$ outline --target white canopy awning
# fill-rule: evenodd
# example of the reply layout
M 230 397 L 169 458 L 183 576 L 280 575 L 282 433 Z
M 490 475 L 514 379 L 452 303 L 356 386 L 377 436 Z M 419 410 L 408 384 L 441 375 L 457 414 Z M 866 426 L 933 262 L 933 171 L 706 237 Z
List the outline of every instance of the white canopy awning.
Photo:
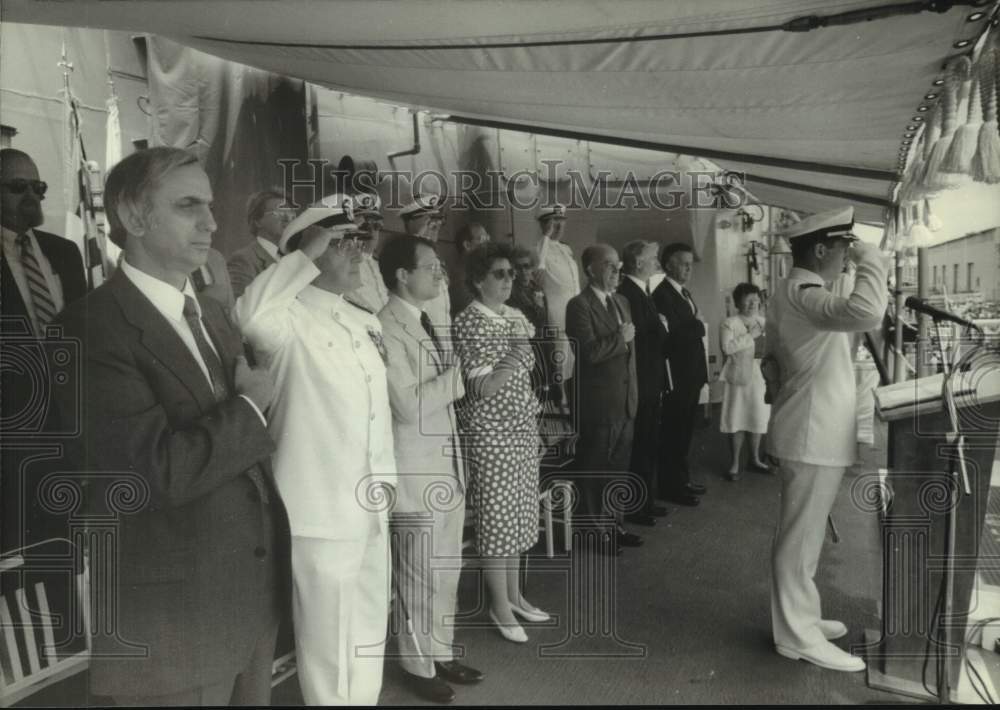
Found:
M 897 174 L 902 137 L 950 56 L 970 50 L 955 43 L 976 39 L 987 23 L 968 19 L 976 9 L 970 1 L 939 13 L 928 8 L 948 3 L 843 0 L 633 0 L 629 2 L 552 0 L 544 2 L 490 1 L 252 1 L 79 0 L 73 3 L 3 0 L 4 21 L 152 32 L 218 56 L 341 90 L 449 114 L 466 121 L 600 139 L 706 157 L 724 168 L 748 173 L 748 188 L 763 201 L 810 212 L 851 201 L 866 221 L 881 221 Z M 781 29 L 787 22 L 809 16 L 828 18 L 827 25 L 804 31 Z

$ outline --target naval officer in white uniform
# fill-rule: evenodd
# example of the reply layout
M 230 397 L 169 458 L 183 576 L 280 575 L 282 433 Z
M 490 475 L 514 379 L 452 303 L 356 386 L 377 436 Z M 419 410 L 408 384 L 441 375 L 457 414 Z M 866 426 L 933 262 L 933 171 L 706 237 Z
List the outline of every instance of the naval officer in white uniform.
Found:
M 350 197 L 335 195 L 306 210 L 287 226 L 278 245 L 285 255 L 251 282 L 233 311 L 243 333 L 274 378 L 276 394 L 268 416 L 277 448 L 273 461 L 277 486 L 288 510 L 292 539 L 293 610 L 299 679 L 304 699 L 307 705 L 375 705 L 381 686 L 389 597 L 389 559 L 388 510 L 393 495 L 378 486 L 395 486 L 396 470 L 381 324 L 375 316 L 342 297 L 359 286 L 363 246 L 344 232 L 354 230 Z
M 787 279 L 779 284 L 769 306 L 766 330 L 766 352 L 762 367 L 773 401 L 768 433 L 768 453 L 779 461 L 782 484 L 781 510 L 772 551 L 771 609 L 774 640 L 778 654 L 839 671 L 864 671 L 865 663 L 830 642 L 847 634 L 847 628 L 839 621 L 822 619 L 820 596 L 814 581 L 829 515 L 847 467 L 855 462 L 857 425 L 851 333 L 873 329 L 881 323 L 888 297 L 885 260 L 875 246 L 858 242 L 853 234 L 853 207 L 814 215 L 795 225 L 787 235 L 795 263 Z M 850 258 L 857 266 L 854 288 L 846 297 L 834 295 L 825 285 L 840 276 Z

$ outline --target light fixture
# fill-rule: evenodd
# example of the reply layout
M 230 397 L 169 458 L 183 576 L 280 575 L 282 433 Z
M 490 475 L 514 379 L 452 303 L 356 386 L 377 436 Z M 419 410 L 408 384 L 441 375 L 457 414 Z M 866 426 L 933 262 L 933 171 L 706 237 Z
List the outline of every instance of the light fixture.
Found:
M 927 94 L 926 93 L 925 98 L 927 100 L 932 100 L 936 99 L 938 95 L 933 92 L 931 92 Z
M 740 231 L 747 232 L 752 230 L 754 224 L 763 220 L 765 213 L 763 206 L 756 203 L 751 203 L 748 207 L 756 207 L 760 212 L 760 217 L 754 217 L 745 208 L 740 208 L 735 215 L 737 225 L 740 229 Z
M 916 116 L 912 117 L 912 120 L 918 122 L 922 122 L 925 120 L 923 116 Z
M 925 105 L 922 105 L 917 108 L 918 113 L 919 112 L 924 112 L 928 111 L 930 107 L 929 107 Z
M 971 44 L 971 40 L 963 39 L 965 40 L 960 40 L 954 43 L 953 48 L 960 49 L 966 47 Z
M 943 78 L 938 78 L 940 79 L 936 79 L 933 83 L 934 86 L 941 86 L 945 83 Z
M 978 21 L 984 17 L 986 13 L 980 12 L 975 12 L 970 15 L 967 19 L 967 21 L 972 22 Z

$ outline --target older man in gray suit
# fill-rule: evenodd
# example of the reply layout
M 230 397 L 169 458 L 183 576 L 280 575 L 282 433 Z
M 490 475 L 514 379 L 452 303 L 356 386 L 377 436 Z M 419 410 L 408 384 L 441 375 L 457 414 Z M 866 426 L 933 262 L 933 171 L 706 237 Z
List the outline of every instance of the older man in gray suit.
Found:
M 391 520 L 394 574 L 397 587 L 394 615 L 400 662 L 407 685 L 420 697 L 440 704 L 452 701 L 454 693 L 447 681 L 464 685 L 481 681 L 483 674 L 454 660 L 452 645 L 457 589 L 461 567 L 461 547 L 464 516 L 465 472 L 459 453 L 454 402 L 465 394 L 458 363 L 449 362 L 451 348 L 443 348 L 422 306 L 440 294 L 443 271 L 432 242 L 420 237 L 392 240 L 383 250 L 378 265 L 391 297 L 379 314 L 387 356 L 388 392 L 393 415 L 393 438 L 398 465 L 397 496 Z

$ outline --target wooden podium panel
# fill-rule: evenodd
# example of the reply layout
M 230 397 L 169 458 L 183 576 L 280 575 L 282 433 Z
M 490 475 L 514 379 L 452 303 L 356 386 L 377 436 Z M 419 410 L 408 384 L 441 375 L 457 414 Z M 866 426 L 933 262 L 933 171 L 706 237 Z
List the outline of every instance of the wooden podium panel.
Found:
M 974 588 L 979 542 L 984 520 L 1000 421 L 1000 365 L 994 360 L 994 372 L 962 373 L 956 378 L 956 409 L 964 441 L 963 454 L 949 435 L 953 425 L 941 399 L 941 375 L 881 388 L 875 392 L 879 417 L 888 423 L 888 475 L 882 488 L 883 600 L 880 634 L 870 633 L 866 650 L 869 661 L 869 685 L 925 699 L 934 694 L 938 679 L 936 658 L 948 663 L 952 686 L 960 676 L 961 650 L 970 610 L 975 608 Z M 953 606 L 950 618 L 944 618 L 944 589 L 950 513 L 955 515 Z M 942 645 L 939 624 L 947 624 L 950 644 Z M 960 470 L 963 457 L 970 490 L 966 495 Z

